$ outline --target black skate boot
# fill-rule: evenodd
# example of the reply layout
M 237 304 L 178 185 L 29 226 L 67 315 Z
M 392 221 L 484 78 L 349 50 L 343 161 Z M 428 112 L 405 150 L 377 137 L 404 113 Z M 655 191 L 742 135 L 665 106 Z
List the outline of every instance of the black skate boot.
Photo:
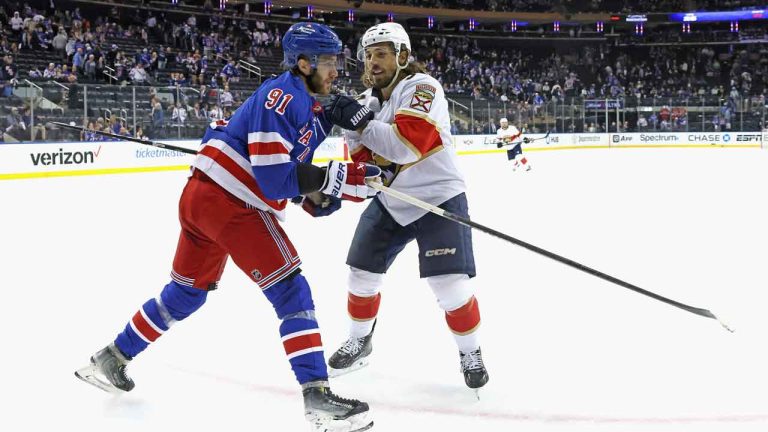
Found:
M 126 373 L 126 367 L 130 360 L 125 357 L 116 346 L 112 343 L 96 353 L 91 357 L 89 366 L 82 368 L 75 372 L 75 376 L 88 383 L 108 392 L 115 393 L 127 392 L 133 389 L 135 385 L 133 381 Z
M 465 382 L 468 387 L 476 390 L 484 386 L 489 381 L 489 376 L 483 362 L 482 356 L 480 348 L 479 349 L 466 353 L 460 351 L 461 369 L 464 376 Z
M 337 377 L 360 369 L 368 365 L 368 357 L 372 351 L 372 336 L 377 322 L 374 322 L 371 332 L 367 335 L 361 338 L 350 337 L 330 358 L 328 362 L 330 377 Z
M 305 412 L 305 418 L 311 423 L 313 431 L 320 432 L 332 431 L 337 432 L 358 432 L 370 429 L 373 425 L 370 415 L 369 407 L 367 403 L 352 399 L 345 399 L 334 394 L 330 389 L 327 381 L 310 383 L 304 386 L 303 393 Z

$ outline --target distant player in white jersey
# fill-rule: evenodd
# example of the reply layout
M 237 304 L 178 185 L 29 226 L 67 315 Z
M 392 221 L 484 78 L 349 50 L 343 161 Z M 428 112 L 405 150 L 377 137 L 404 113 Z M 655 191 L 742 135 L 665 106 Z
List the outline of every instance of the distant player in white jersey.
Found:
M 365 32 L 358 49 L 358 60 L 365 62 L 364 82 L 368 88 L 358 99 L 363 105 L 346 96 L 337 96 L 325 105 L 326 115 L 331 122 L 347 129 L 346 139 L 355 162 L 373 162 L 382 169 L 385 185 L 464 217 L 469 217 L 465 182 L 458 168 L 450 131 L 450 120 L 447 101 L 441 83 L 424 73 L 424 68 L 417 63 L 408 61 L 411 50 L 410 38 L 401 25 L 392 22 L 372 26 Z M 432 288 L 459 349 L 461 369 L 467 386 L 476 390 L 486 384 L 488 377 L 481 354 L 478 336 L 480 312 L 470 279 L 475 276 L 471 229 L 381 193 L 361 215 L 347 258 L 351 270 L 348 280 L 348 311 L 351 318 L 349 338 L 328 361 L 331 375 L 340 375 L 365 366 L 372 351 L 372 337 L 381 298 L 384 274 L 404 247 L 413 240 L 418 242 L 420 274 Z M 416 325 L 420 317 L 402 317 Z M 415 289 L 411 285 L 399 289 Z
M 522 134 L 514 125 L 510 125 L 506 118 L 500 118 L 500 127 L 496 132 L 497 147 L 501 148 L 501 147 L 510 145 L 513 147 L 507 151 L 508 160 L 512 160 L 514 164 L 512 169 L 516 171 L 520 167 L 525 168 L 526 171 L 530 171 L 531 167 L 527 159 L 523 154 L 521 144 L 529 142 L 528 138 L 521 138 Z

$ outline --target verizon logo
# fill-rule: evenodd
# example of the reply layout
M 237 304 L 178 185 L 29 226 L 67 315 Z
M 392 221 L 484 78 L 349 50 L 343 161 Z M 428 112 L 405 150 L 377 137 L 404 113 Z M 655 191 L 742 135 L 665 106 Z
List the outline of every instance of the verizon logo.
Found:
M 100 155 L 101 145 L 95 152 L 91 151 L 77 152 L 65 152 L 61 147 L 58 152 L 46 152 L 30 153 L 31 160 L 34 166 L 45 165 L 43 166 L 58 165 L 74 165 L 94 163 L 95 159 Z

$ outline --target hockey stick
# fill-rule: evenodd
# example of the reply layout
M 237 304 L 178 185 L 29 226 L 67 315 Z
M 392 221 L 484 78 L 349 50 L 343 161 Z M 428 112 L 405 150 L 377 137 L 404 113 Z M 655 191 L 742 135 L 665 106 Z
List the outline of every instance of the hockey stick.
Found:
M 500 232 L 475 222 L 466 217 L 460 216 L 383 185 L 374 181 L 368 181 L 367 184 L 374 189 L 410 204 L 442 217 L 493 236 L 507 241 L 541 255 L 615 284 L 668 304 L 691 313 L 718 321 L 729 333 L 734 331 L 708 310 L 687 305 L 644 289 L 559 255 Z
M 134 142 L 159 148 L 176 151 L 188 154 L 197 154 L 197 150 L 172 145 L 148 140 L 145 140 L 128 136 L 120 135 L 96 130 L 92 130 L 59 122 L 50 122 L 51 124 L 68 129 L 82 131 L 86 131 L 105 136 L 121 140 Z
M 497 146 L 497 148 L 501 148 L 507 146 L 517 145 L 523 143 L 525 144 L 549 138 L 550 132 L 551 131 L 547 131 L 545 135 L 546 136 L 535 138 L 527 138 L 527 142 L 526 140 L 514 142 L 504 143 L 503 142 L 501 146 Z
M 535 142 L 535 141 L 547 139 L 549 136 L 551 131 L 548 130 L 545 135 L 545 136 L 536 138 L 532 138 L 527 142 Z
M 574 261 L 505 234 L 475 222 L 469 219 L 455 214 L 385 186 L 375 181 L 367 181 L 369 186 L 386 194 L 437 215 L 504 240 L 602 279 L 692 313 L 698 315 L 718 321 L 727 331 L 734 332 L 727 325 L 708 310 L 687 305 L 643 289 L 634 285 Z M 197 154 L 196 150 L 171 145 L 162 143 L 109 133 L 101 131 L 89 130 L 101 135 L 151 146 L 191 154 Z M 59 122 L 50 122 L 58 126 L 75 130 L 88 130 L 83 128 Z

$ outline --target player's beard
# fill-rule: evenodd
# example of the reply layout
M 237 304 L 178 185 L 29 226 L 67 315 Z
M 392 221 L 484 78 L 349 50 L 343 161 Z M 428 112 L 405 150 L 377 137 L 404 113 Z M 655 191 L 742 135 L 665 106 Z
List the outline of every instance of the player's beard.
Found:
M 380 90 L 387 87 L 392 81 L 397 70 L 387 73 L 382 69 L 386 74 L 379 74 L 375 78 L 370 67 L 366 66 L 363 78 L 363 82 L 366 87 L 373 88 Z
M 320 93 L 318 91 L 319 84 L 315 81 L 320 79 L 317 73 L 317 69 L 313 68 L 309 75 L 305 75 L 305 79 L 307 86 L 311 93 L 316 94 Z
M 305 75 L 305 80 L 308 88 L 311 93 L 321 95 L 327 95 L 334 91 L 334 87 L 332 83 L 330 89 L 326 90 L 325 83 L 321 76 L 317 73 L 317 69 L 312 69 L 312 71 L 309 75 Z

